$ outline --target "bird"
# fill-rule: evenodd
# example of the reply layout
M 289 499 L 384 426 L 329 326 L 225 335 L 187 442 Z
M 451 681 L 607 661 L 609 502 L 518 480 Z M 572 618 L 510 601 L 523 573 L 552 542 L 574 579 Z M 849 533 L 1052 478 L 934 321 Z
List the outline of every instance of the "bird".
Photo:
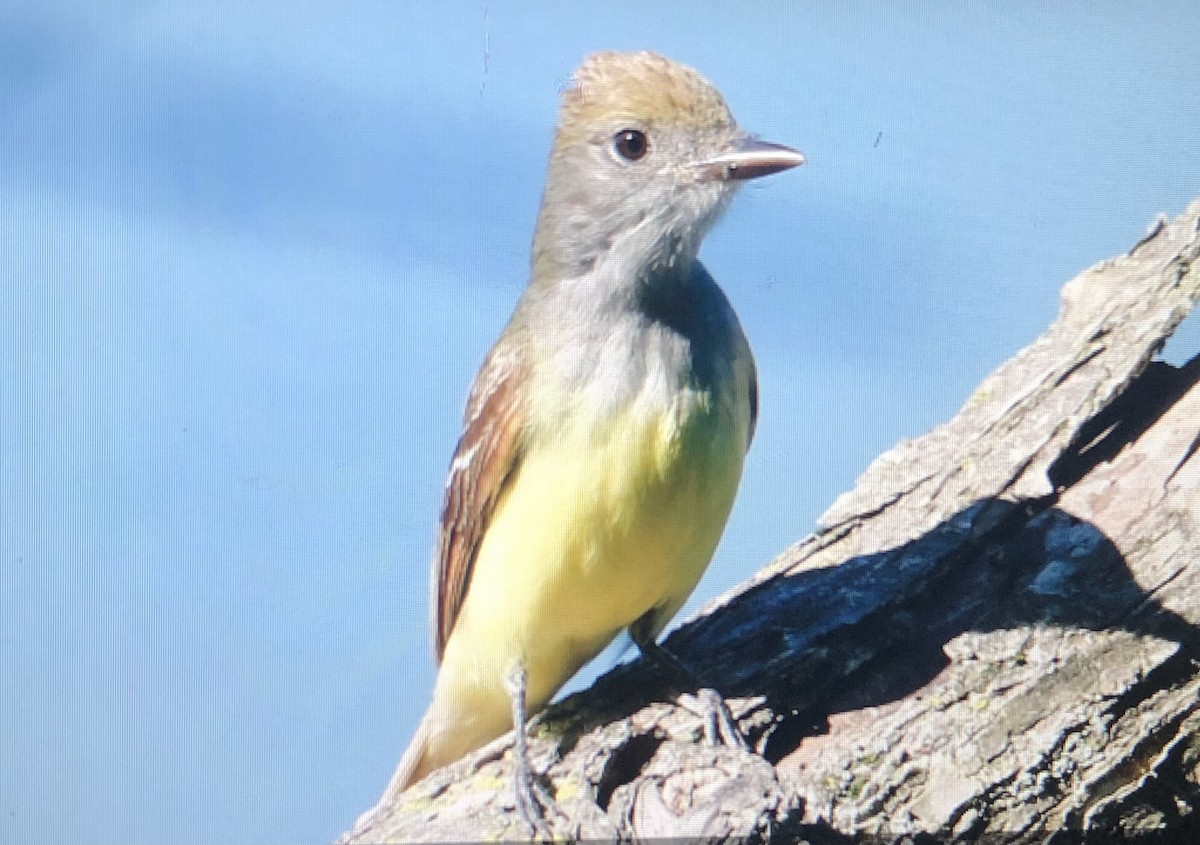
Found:
M 522 766 L 525 717 L 542 709 L 567 680 L 620 634 L 627 633 L 649 658 L 683 666 L 655 640 L 692 592 L 715 552 L 735 497 L 758 415 L 757 375 L 752 351 L 729 300 L 697 257 L 701 241 L 725 209 L 740 183 L 804 164 L 802 153 L 761 140 L 739 129 L 722 95 L 698 71 L 654 52 L 596 52 L 585 59 L 564 89 L 532 244 L 530 276 L 510 318 L 473 380 L 445 489 L 431 575 L 431 624 L 438 669 L 432 700 L 379 805 L 424 777 L 514 728 Z

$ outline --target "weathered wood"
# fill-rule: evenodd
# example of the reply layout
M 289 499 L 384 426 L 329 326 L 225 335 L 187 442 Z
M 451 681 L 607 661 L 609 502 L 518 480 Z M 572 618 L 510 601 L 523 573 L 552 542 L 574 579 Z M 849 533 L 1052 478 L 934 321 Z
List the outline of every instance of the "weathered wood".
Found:
M 1200 207 L 1197 201 L 1175 222 L 1160 222 L 1130 253 L 1092 268 L 1065 285 L 1061 314 L 1043 336 L 986 379 L 952 421 L 879 457 L 821 519 L 822 528 L 672 635 L 666 645 L 728 697 L 757 754 L 704 745 L 700 720 L 642 661 L 619 668 L 539 716 L 531 749 L 561 812 L 554 829 L 571 838 L 846 842 L 866 834 L 888 842 L 908 834 L 940 842 L 1095 840 L 1152 835 L 1171 843 L 1200 829 L 1200 457 L 1200 357 L 1179 370 L 1151 359 L 1200 295 Z M 423 781 L 348 835 L 344 842 L 529 840 L 513 810 L 508 737 Z

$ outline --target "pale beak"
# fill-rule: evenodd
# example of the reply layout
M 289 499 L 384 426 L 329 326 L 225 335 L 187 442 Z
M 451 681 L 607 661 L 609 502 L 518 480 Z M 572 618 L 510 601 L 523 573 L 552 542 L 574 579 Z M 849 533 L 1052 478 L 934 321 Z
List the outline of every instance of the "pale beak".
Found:
M 747 136 L 732 143 L 727 151 L 696 164 L 703 170 L 705 179 L 736 180 L 748 180 L 776 173 L 804 164 L 806 160 L 803 154 L 788 147 L 762 141 Z

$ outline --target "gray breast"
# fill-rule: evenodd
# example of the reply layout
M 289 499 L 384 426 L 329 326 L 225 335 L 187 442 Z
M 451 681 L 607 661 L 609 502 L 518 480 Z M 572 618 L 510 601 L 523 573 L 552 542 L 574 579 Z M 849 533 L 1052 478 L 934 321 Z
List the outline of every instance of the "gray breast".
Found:
M 600 274 L 563 281 L 522 303 L 526 311 L 524 325 L 530 344 L 537 350 L 533 357 L 540 394 L 551 397 L 565 418 L 584 403 L 594 412 L 618 412 L 634 401 L 668 407 L 684 389 L 710 394 L 713 405 L 739 400 L 727 394 L 734 382 L 732 360 L 746 344 L 737 320 L 725 294 L 697 260 L 682 274 L 654 279 L 636 286 L 606 284 Z

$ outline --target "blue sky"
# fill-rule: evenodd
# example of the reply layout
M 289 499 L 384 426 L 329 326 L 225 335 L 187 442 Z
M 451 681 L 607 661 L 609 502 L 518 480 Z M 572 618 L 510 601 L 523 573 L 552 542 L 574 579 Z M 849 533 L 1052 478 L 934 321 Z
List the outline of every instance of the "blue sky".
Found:
M 442 486 L 469 380 L 522 288 L 559 85 L 590 50 L 652 48 L 697 67 L 722 90 L 743 127 L 806 152 L 808 166 L 746 187 L 701 253 L 737 308 L 759 361 L 763 412 L 737 505 L 715 562 L 686 612 L 740 581 L 800 536 L 878 452 L 951 416 L 983 375 L 1036 336 L 1056 314 L 1060 284 L 1080 269 L 1131 246 L 1159 213 L 1177 214 L 1200 190 L 1199 17 L 1193 4 L 1064 3 L 844 4 L 544 3 L 25 3 L 6 0 L 0 17 L 0 842 L 240 843 L 331 840 L 378 796 L 425 705 L 434 679 L 426 628 L 428 558 Z M 1200 348 L 1200 332 L 1192 323 L 1167 352 L 1177 362 Z

